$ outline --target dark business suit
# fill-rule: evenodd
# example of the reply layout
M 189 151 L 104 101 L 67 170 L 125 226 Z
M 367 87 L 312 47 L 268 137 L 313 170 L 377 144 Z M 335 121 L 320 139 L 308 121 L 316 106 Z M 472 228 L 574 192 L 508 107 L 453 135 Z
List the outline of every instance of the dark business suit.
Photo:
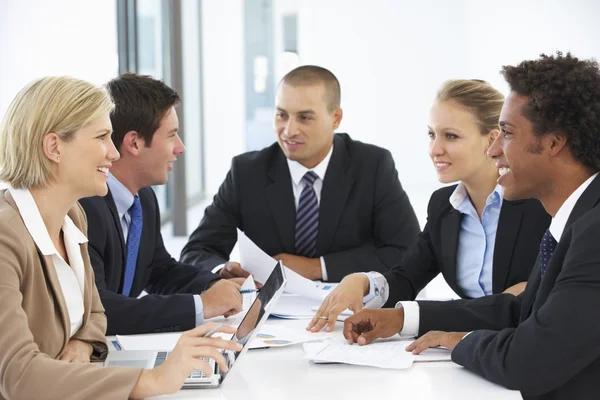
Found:
M 324 256 L 329 281 L 338 281 L 352 272 L 375 270 L 383 273 L 396 263 L 416 240 L 419 232 L 418 222 L 407 196 L 400 184 L 391 154 L 387 150 L 353 140 L 346 134 L 335 134 L 333 152 L 324 178 L 319 207 L 319 229 L 316 245 L 316 257 Z M 250 239 L 271 256 L 281 253 L 295 254 L 295 234 L 296 212 L 292 183 L 287 161 L 279 145 L 275 144 L 260 151 L 247 153 L 233 158 L 231 169 L 196 230 L 192 234 L 181 255 L 182 260 L 209 270 L 226 261 L 237 240 L 236 228 L 241 229 Z
M 87 215 L 89 226 L 88 232 L 90 257 L 101 299 L 106 311 L 108 321 L 107 334 L 130 334 L 150 332 L 163 332 L 187 330 L 195 327 L 196 321 L 195 303 L 192 294 L 200 294 L 211 281 L 218 279 L 216 275 L 176 261 L 169 255 L 164 246 L 160 229 L 160 212 L 154 191 L 150 188 L 143 188 L 138 193 L 142 209 L 143 226 L 135 275 L 129 297 L 122 295 L 122 290 L 127 250 L 116 206 L 110 191 L 106 196 L 85 198 L 80 201 Z M 142 290 L 146 290 L 150 295 L 137 299 Z
M 434 278 L 441 272 L 449 285 L 461 298 L 468 298 L 457 282 L 457 254 L 463 214 L 453 208 L 449 200 L 457 185 L 436 190 L 431 197 L 428 207 L 428 221 L 416 245 L 410 249 L 396 267 L 384 274 L 389 284 L 389 294 L 386 306 L 393 307 L 399 300 L 414 300 L 418 293 Z M 527 280 L 539 251 L 539 244 L 545 231 L 548 227 L 551 219 L 538 200 L 531 199 L 522 201 L 513 201 L 503 200 L 498 222 L 494 247 L 492 285 L 493 294 L 502 292 L 510 286 Z
M 539 258 L 533 269 L 524 293 L 517 297 L 501 294 L 470 300 L 460 300 L 448 303 L 432 302 L 420 302 L 420 335 L 430 330 L 459 331 L 474 331 L 460 342 L 452 353 L 453 361 L 490 380 L 512 389 L 520 390 L 525 399 L 566 399 L 571 400 L 596 398 L 600 392 L 600 321 L 597 316 L 600 303 L 600 249 L 597 244 L 600 233 L 600 177 L 597 177 L 580 197 L 571 214 L 542 281 Z

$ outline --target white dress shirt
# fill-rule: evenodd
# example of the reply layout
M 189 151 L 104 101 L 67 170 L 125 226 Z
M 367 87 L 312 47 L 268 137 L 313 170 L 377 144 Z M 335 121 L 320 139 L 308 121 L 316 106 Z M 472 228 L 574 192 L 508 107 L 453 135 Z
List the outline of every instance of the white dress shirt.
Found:
M 80 248 L 80 244 L 89 242 L 87 237 L 80 231 L 69 217 L 65 216 L 62 229 L 65 247 L 69 260 L 69 264 L 64 260 L 53 244 L 35 201 L 29 190 L 8 188 L 15 202 L 26 227 L 43 256 L 50 256 L 54 264 L 47 267 L 55 269 L 65 301 L 70 322 L 70 338 L 82 327 L 84 308 L 83 302 L 85 278 L 84 264 Z
M 569 217 L 582 194 L 596 177 L 599 173 L 596 173 L 580 185 L 565 201 L 561 206 L 552 220 L 549 229 L 556 241 L 559 242 Z M 396 308 L 402 306 L 404 309 L 404 324 L 403 329 L 399 332 L 403 336 L 417 336 L 419 331 L 420 323 L 420 311 L 418 302 L 414 301 L 401 301 L 396 304 Z M 368 276 L 372 285 L 377 287 L 370 289 L 370 293 L 365 298 L 371 299 L 366 306 L 373 308 L 380 307 L 387 301 L 388 295 L 387 291 L 388 287 L 388 283 L 382 275 L 374 272 L 370 272 Z M 384 295 L 371 297 L 375 291 L 383 292 Z M 381 275 L 380 278 L 375 274 Z

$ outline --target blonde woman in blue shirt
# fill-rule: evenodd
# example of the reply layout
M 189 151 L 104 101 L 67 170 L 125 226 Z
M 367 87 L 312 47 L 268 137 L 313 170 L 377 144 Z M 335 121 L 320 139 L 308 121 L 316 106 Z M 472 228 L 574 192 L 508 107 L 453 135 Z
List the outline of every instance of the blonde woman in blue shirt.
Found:
M 419 292 L 436 276 L 441 272 L 451 288 L 462 298 L 473 298 L 504 292 L 517 295 L 523 291 L 539 250 L 539 243 L 551 220 L 538 200 L 512 201 L 503 200 L 502 188 L 496 183 L 500 173 L 486 151 L 499 133 L 498 120 L 505 96 L 486 82 L 478 80 L 450 80 L 440 88 L 431 109 L 427 133 L 430 139 L 429 154 L 441 183 L 460 182 L 456 185 L 442 188 L 433 193 L 429 202 L 427 223 L 417 242 L 390 272 L 382 274 L 376 272 L 348 275 L 326 299 L 307 328 L 313 331 L 321 330 L 325 325 L 331 330 L 340 312 L 347 308 L 356 312 L 364 307 L 393 307 L 400 303 L 405 306 L 405 315 L 418 316 L 417 304 L 413 301 Z M 411 323 L 405 324 L 405 334 L 414 334 Z

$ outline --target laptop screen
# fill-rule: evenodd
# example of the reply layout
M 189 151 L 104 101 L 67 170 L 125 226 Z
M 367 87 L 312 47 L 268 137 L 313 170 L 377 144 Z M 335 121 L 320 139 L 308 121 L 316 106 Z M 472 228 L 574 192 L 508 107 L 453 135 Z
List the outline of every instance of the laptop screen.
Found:
M 283 272 L 283 268 L 280 262 L 278 262 L 264 285 L 259 289 L 257 297 L 248 310 L 244 318 L 238 327 L 237 331 L 230 340 L 241 343 L 244 347 L 240 352 L 232 352 L 234 355 L 233 359 L 230 359 L 230 365 L 233 364 L 244 350 L 250 338 L 254 336 L 253 334 L 265 315 L 265 310 L 270 304 L 277 293 L 282 287 L 285 280 Z

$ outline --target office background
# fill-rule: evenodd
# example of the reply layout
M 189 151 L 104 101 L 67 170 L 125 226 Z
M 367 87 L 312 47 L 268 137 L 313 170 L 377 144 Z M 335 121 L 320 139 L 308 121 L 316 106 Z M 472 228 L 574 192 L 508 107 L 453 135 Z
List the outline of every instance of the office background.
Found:
M 556 50 L 571 51 L 581 58 L 600 57 L 600 2 L 593 0 L 452 0 L 53 0 L 0 0 L 0 116 L 21 87 L 31 80 L 44 75 L 70 75 L 101 84 L 127 69 L 161 78 L 181 92 L 180 124 L 187 150 L 166 187 L 156 187 L 165 223 L 166 237 L 181 236 L 172 240 L 173 255 L 200 219 L 204 205 L 209 202 L 228 171 L 232 157 L 245 151 L 259 149 L 273 142 L 272 116 L 276 83 L 287 71 L 301 64 L 316 64 L 330 69 L 341 81 L 344 118 L 339 131 L 350 133 L 353 138 L 388 148 L 393 154 L 401 181 L 408 194 L 422 226 L 425 222 L 427 202 L 432 191 L 440 187 L 427 153 L 427 123 L 429 108 L 438 87 L 446 78 L 484 78 L 506 94 L 507 88 L 498 72 L 502 66 Z

